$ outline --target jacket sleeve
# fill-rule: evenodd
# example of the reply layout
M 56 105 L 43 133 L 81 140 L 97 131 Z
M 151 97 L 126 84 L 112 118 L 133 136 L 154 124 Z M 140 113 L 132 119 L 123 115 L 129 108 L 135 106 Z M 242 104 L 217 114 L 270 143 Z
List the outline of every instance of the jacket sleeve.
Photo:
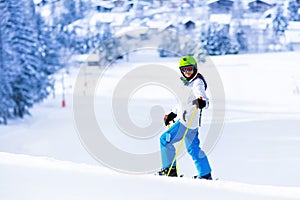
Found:
M 206 94 L 205 90 L 205 86 L 204 82 L 200 79 L 196 79 L 193 84 L 193 88 L 192 89 L 193 93 L 196 98 L 201 98 L 206 101 L 206 107 L 204 108 L 208 108 L 209 103 L 209 99 Z

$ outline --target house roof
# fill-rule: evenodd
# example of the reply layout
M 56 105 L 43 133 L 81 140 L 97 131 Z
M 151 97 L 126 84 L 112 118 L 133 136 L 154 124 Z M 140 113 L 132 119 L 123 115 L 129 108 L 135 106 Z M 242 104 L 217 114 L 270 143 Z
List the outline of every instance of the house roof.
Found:
M 271 5 L 278 2 L 278 0 L 243 0 L 246 2 L 244 3 L 250 4 L 248 3 L 259 2 Z
M 208 0 L 207 4 L 208 3 L 209 4 L 217 2 L 222 2 L 223 1 L 224 2 L 225 1 L 234 3 L 233 2 L 235 1 L 231 0 Z
M 213 7 L 218 6 L 216 7 L 224 6 L 229 7 L 233 6 L 234 2 L 233 0 L 210 0 L 209 2 L 208 0 L 208 5 L 209 7 Z

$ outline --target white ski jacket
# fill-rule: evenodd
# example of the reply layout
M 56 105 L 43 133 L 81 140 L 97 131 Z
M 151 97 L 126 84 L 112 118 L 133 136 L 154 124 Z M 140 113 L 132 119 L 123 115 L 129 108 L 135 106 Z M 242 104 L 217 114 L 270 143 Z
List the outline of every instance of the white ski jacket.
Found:
M 193 105 L 192 106 L 192 101 L 198 98 L 201 98 L 206 101 L 206 105 L 205 109 L 207 109 L 209 105 L 209 99 L 206 94 L 205 89 L 205 84 L 203 80 L 199 77 L 197 77 L 188 82 L 184 85 L 187 86 L 191 91 L 188 96 L 186 100 L 181 100 L 180 104 L 173 108 L 172 111 L 173 113 L 177 114 L 177 115 L 176 119 L 180 119 L 179 120 L 183 125 L 187 127 L 192 116 L 195 108 L 197 106 Z M 192 129 L 198 128 L 199 126 L 200 109 L 197 109 L 197 111 L 189 128 Z

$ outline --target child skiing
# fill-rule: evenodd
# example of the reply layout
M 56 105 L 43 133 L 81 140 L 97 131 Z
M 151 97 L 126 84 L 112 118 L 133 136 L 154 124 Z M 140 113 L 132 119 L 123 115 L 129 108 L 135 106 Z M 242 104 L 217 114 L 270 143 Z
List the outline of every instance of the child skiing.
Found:
M 160 143 L 162 163 L 162 170 L 158 172 L 158 175 L 171 176 L 177 176 L 176 162 L 175 157 L 175 151 L 174 143 L 179 142 L 184 137 L 185 144 L 188 152 L 194 161 L 198 174 L 195 178 L 212 180 L 211 172 L 211 168 L 206 155 L 200 148 L 200 142 L 198 136 L 198 130 L 201 120 L 202 108 L 208 108 L 209 100 L 205 92 L 207 84 L 202 75 L 198 72 L 197 61 L 191 56 L 184 56 L 180 58 L 179 64 L 179 68 L 183 76 L 181 78 L 186 86 L 192 88 L 192 94 L 187 101 L 187 107 L 182 111 L 177 108 L 172 109 L 172 112 L 164 116 L 164 122 L 167 127 L 178 115 L 179 120 L 172 125 L 168 130 L 161 135 L 160 139 Z

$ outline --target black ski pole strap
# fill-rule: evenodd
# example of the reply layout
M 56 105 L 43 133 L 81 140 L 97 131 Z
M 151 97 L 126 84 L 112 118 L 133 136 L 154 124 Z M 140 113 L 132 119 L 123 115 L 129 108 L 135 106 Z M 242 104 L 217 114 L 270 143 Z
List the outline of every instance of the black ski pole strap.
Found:
M 200 109 L 199 123 L 199 127 L 201 127 L 201 123 L 202 113 L 202 109 Z

